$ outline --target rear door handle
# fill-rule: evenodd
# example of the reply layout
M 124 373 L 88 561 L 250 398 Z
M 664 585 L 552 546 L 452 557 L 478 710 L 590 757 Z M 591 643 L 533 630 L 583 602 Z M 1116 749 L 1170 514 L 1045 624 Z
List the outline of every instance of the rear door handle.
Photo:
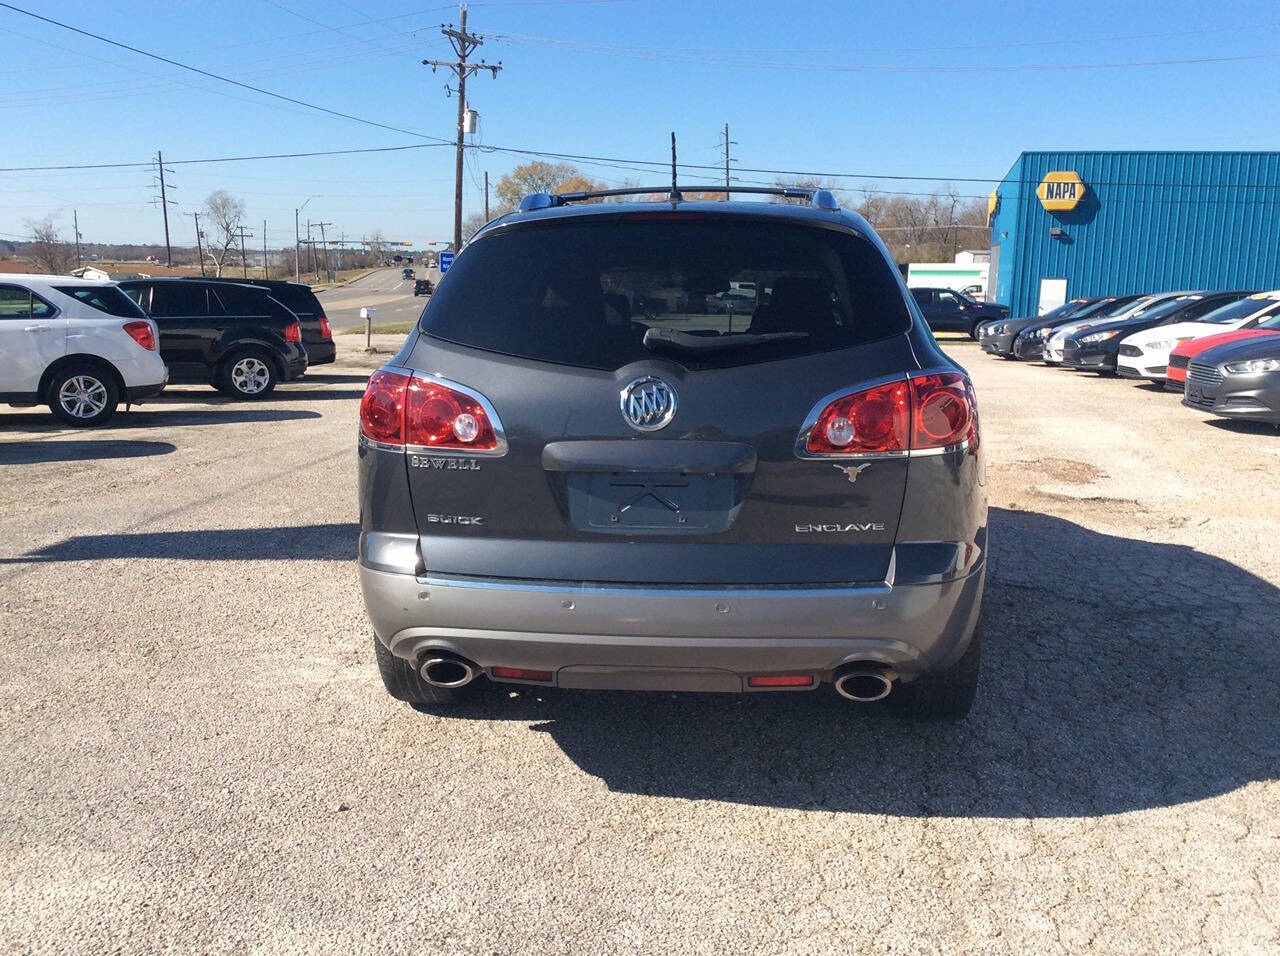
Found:
M 24 327 L 24 331 L 31 332 L 46 332 L 52 330 L 50 326 L 40 325 L 34 325 L 30 326 Z

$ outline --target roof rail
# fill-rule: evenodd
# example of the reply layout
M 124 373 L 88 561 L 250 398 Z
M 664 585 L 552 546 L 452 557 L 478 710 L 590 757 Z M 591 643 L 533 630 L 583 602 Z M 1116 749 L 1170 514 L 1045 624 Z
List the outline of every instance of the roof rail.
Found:
M 518 207 L 521 212 L 562 206 L 592 199 L 631 195 L 666 195 L 674 202 L 683 200 L 683 196 L 672 197 L 671 186 L 645 188 L 637 187 L 573 192 L 556 194 L 536 193 L 525 196 Z M 698 185 L 684 187 L 693 191 L 731 194 L 735 193 L 773 195 L 796 199 L 806 199 L 816 208 L 835 211 L 841 208 L 834 195 L 828 190 L 803 187 L 736 186 L 732 187 Z

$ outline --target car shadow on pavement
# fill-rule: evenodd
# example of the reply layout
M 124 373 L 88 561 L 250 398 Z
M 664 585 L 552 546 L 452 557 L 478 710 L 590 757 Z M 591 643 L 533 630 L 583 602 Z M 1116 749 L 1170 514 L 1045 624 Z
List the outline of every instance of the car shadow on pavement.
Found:
M 198 405 L 209 407 L 227 407 L 252 408 L 260 404 L 268 405 L 283 401 L 346 400 L 359 400 L 364 394 L 364 388 L 355 389 L 349 388 L 342 389 L 310 388 L 297 385 L 281 385 L 264 397 L 257 399 L 236 399 L 212 391 L 169 392 L 158 398 L 150 400 L 149 406 Z
M 144 457 L 168 454 L 178 450 L 170 442 L 104 439 L 100 440 L 43 440 L 31 442 L 0 442 L 0 466 L 7 465 Z
M 320 412 L 288 409 L 276 409 L 228 402 L 210 406 L 208 410 L 170 410 L 150 404 L 143 409 L 137 409 L 116 415 L 103 429 L 119 430 L 137 428 L 289 421 L 322 417 Z M 0 429 L 10 426 L 19 426 L 27 433 L 50 433 L 67 431 L 66 427 L 51 415 L 36 413 L 0 414 Z
M 134 558 L 208 561 L 227 560 L 312 560 L 355 561 L 360 526 L 352 522 L 318 525 L 236 529 L 150 532 L 77 536 L 29 552 L 19 557 L 0 558 L 0 564 L 40 563 Z
M 1208 420 L 1207 424 L 1219 429 L 1240 434 L 1272 436 L 1280 435 L 1280 424 L 1274 424 L 1258 421 L 1241 420 L 1218 418 Z
M 1280 709 L 1280 590 L 1229 562 L 1187 548 L 1096 533 L 1062 519 L 1030 512 L 991 509 L 992 552 L 983 611 L 984 663 L 977 705 L 967 720 L 955 724 L 900 721 L 883 706 L 847 704 L 830 692 L 692 696 L 543 691 L 515 685 L 487 685 L 476 702 L 438 713 L 447 718 L 531 720 L 581 768 L 620 792 L 804 809 L 916 816 L 1053 817 L 1119 813 L 1203 799 L 1280 776 L 1280 740 L 1275 721 Z
M 303 384 L 313 383 L 330 384 L 336 384 L 357 382 L 362 384 L 367 382 L 373 371 L 361 373 L 318 373 L 308 372 L 302 380 Z

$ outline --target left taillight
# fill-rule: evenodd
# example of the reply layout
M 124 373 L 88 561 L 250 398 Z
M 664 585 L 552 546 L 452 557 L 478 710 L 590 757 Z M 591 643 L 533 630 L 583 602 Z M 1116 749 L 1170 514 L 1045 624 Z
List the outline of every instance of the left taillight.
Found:
M 361 431 L 367 438 L 383 444 L 404 445 L 404 416 L 406 396 L 411 379 L 409 375 L 382 369 L 375 372 L 368 381 L 360 408 Z
M 292 343 L 300 343 L 302 340 L 300 323 L 294 322 L 284 326 L 284 341 Z
M 506 444 L 496 414 L 483 398 L 465 387 L 439 379 L 422 377 L 382 368 L 370 378 L 361 405 L 361 429 L 366 437 L 383 444 L 417 447 L 448 452 L 497 455 L 505 454 Z
M 318 315 L 321 333 L 322 338 L 329 341 L 332 337 L 331 329 L 327 317 L 323 314 Z
M 123 325 L 123 330 L 141 347 L 150 351 L 156 351 L 156 336 L 149 322 L 141 321 L 133 321 Z

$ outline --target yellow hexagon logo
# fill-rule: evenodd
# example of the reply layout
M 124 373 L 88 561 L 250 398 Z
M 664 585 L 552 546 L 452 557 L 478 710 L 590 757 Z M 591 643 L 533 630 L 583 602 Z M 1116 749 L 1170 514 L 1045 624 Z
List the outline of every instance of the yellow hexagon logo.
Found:
M 1086 186 L 1075 171 L 1054 171 L 1046 174 L 1036 190 L 1036 194 L 1045 210 L 1052 212 L 1070 211 L 1076 208 L 1085 195 Z

